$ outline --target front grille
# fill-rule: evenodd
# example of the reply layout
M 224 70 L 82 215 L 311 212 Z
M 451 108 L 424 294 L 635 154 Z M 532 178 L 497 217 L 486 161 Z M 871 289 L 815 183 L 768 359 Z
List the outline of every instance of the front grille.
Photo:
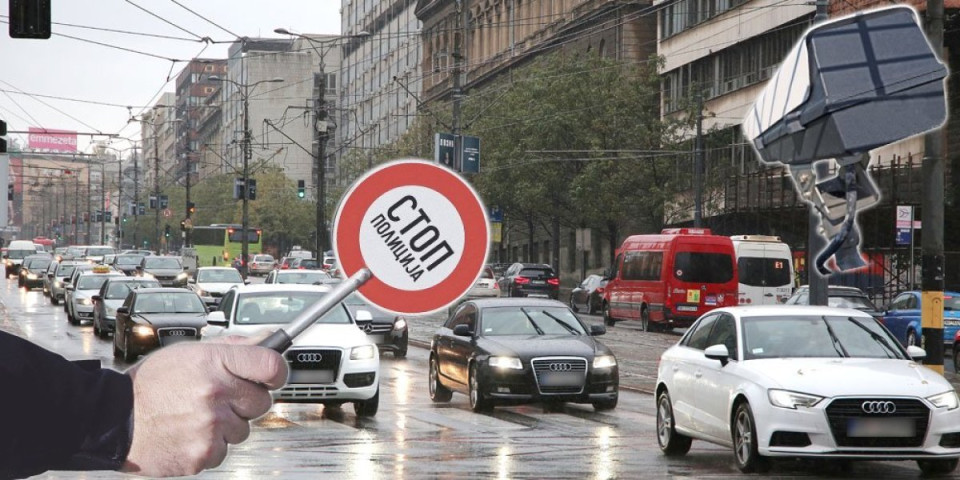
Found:
M 383 334 L 388 333 L 393 330 L 393 325 L 389 324 L 377 324 L 367 321 L 369 322 L 357 322 L 357 326 L 362 330 L 369 335 L 376 334 Z
M 344 374 L 343 381 L 346 386 L 352 388 L 357 388 L 369 386 L 373 383 L 376 376 L 375 372 L 369 372 L 365 373 L 356 373 Z
M 161 346 L 169 345 L 180 341 L 191 340 L 195 340 L 197 335 L 197 329 L 190 327 L 166 327 L 157 329 L 158 340 Z
M 544 357 L 532 359 L 532 365 L 540 393 L 546 395 L 555 394 L 578 394 L 582 392 L 585 384 L 587 373 L 587 360 L 581 357 Z
M 856 399 L 836 399 L 826 408 L 829 424 L 836 443 L 840 447 L 875 447 L 879 448 L 894 447 L 918 447 L 922 445 L 927 431 L 930 413 L 928 407 L 918 399 L 905 399 L 860 398 Z M 886 419 L 908 419 L 914 423 L 914 436 L 868 436 L 858 437 L 848 436 L 848 431 L 851 421 L 882 421 Z M 864 402 L 892 402 L 895 407 L 895 411 L 891 413 L 868 413 L 864 411 L 863 406 Z
M 307 386 L 299 385 L 289 385 L 280 389 L 277 393 L 278 400 L 294 401 L 301 400 L 307 400 L 319 398 L 332 398 L 338 396 L 339 390 L 334 386 L 311 385 Z
M 223 297 L 224 293 L 222 292 L 207 292 L 209 296 L 215 298 L 219 298 Z

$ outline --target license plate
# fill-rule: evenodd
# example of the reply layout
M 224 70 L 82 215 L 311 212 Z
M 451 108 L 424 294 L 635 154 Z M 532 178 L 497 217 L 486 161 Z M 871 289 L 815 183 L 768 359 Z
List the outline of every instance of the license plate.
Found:
M 545 281 L 541 280 L 532 280 L 530 283 L 533 285 L 544 285 L 545 283 Z
M 698 311 L 696 306 L 690 306 L 682 305 L 677 307 L 677 311 L 692 312 Z
M 333 370 L 307 370 L 291 369 L 288 379 L 288 383 L 293 384 L 293 383 L 308 384 L 333 383 L 334 381 Z
M 916 435 L 916 425 L 914 419 L 904 418 L 856 418 L 848 420 L 847 431 L 847 437 L 912 437 Z
M 195 341 L 197 337 L 193 336 L 168 336 L 166 337 L 161 337 L 164 346 L 168 346 L 177 343 L 188 341 Z
M 578 386 L 583 384 L 583 375 L 579 373 L 569 372 L 545 372 L 540 375 L 540 385 L 549 387 L 568 386 Z

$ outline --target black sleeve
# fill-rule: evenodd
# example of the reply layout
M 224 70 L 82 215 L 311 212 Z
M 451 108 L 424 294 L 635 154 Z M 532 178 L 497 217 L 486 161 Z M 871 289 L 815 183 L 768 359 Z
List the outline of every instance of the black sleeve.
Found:
M 30 476 L 49 470 L 117 470 L 123 465 L 131 443 L 133 398 L 132 381 L 128 376 L 112 370 L 99 368 L 99 362 L 71 362 L 58 355 L 11 334 L 0 332 L 0 479 Z

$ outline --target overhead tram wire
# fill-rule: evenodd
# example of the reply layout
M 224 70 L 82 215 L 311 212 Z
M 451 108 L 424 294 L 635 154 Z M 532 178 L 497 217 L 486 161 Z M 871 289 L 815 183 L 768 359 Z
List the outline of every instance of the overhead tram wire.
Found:
M 54 25 L 64 26 L 74 28 L 105 32 L 147 37 L 154 38 L 173 40 L 195 42 L 200 42 L 204 40 L 189 38 L 172 36 L 160 34 L 114 29 L 109 28 L 60 22 L 50 22 Z M 9 15 L 0 15 L 0 18 L 9 18 Z
M 241 38 L 241 36 L 236 34 L 231 31 L 207 18 L 193 10 L 187 7 L 176 0 L 171 0 L 171 2 L 177 5 L 198 17 L 222 30 L 236 38 Z
M 122 108 L 127 108 L 131 106 L 105 102 L 58 96 L 21 91 L 5 89 L 0 88 L 0 92 L 34 97 L 73 102 L 91 105 L 104 106 Z
M 141 6 L 135 3 L 131 0 L 124 0 L 129 4 L 158 19 L 165 23 L 178 29 L 203 41 L 213 41 L 208 37 L 203 37 L 184 28 Z
M 89 124 L 69 114 L 58 108 L 53 106 L 46 102 L 38 98 L 30 97 L 35 101 L 65 116 L 94 131 L 96 131 L 102 134 L 102 130 L 92 126 Z M 0 82 L 22 92 L 22 90 L 6 81 L 0 80 Z M 5 95 L 9 97 L 9 93 Z

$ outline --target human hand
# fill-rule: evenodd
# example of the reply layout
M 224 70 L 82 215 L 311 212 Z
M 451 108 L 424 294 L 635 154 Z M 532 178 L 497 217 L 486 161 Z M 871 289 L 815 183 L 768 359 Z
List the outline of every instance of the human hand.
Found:
M 288 373 L 286 362 L 281 355 L 271 350 L 249 344 L 253 340 L 228 337 L 220 343 L 182 343 L 158 350 L 127 371 L 133 381 L 134 395 L 133 440 L 123 471 L 149 476 L 177 476 L 194 474 L 222 463 L 228 451 L 228 444 L 236 444 L 246 440 L 250 431 L 249 421 L 266 413 L 273 403 L 269 391 L 285 385 Z

